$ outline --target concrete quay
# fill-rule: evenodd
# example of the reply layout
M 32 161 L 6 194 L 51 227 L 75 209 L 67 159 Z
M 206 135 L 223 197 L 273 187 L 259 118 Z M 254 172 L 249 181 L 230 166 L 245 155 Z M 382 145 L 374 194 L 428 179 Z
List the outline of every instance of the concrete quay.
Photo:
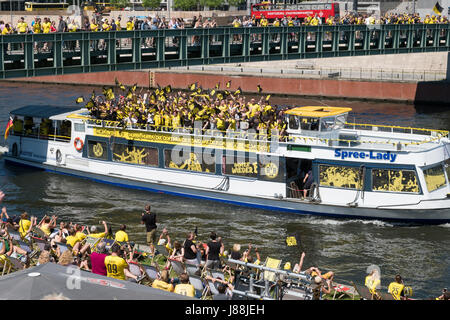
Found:
M 137 84 L 144 88 L 170 85 L 175 89 L 185 89 L 190 84 L 196 82 L 205 89 L 212 88 L 220 81 L 222 90 L 228 80 L 232 80 L 230 91 L 240 87 L 244 93 L 256 93 L 258 84 L 264 89 L 263 94 L 367 100 L 401 102 L 421 104 L 450 104 L 450 80 L 448 68 L 450 56 L 448 52 L 436 52 L 434 53 L 419 53 L 392 55 L 346 57 L 279 61 L 275 62 L 260 62 L 182 67 L 167 69 L 157 69 L 137 71 L 119 71 L 10 79 L 7 81 L 31 82 L 52 84 L 91 85 L 96 86 L 115 85 L 115 78 L 127 85 Z

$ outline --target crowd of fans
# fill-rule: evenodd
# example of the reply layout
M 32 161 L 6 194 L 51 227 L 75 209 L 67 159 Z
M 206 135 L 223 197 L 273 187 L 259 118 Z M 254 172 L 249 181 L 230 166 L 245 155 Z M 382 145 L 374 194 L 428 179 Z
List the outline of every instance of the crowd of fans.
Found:
M 127 88 L 116 80 L 119 93 L 115 93 L 113 88 L 103 88 L 103 95 L 97 95 L 93 92 L 89 100 L 85 105 L 93 118 L 118 122 L 120 126 L 133 125 L 141 127 L 148 127 L 154 130 L 184 132 L 190 132 L 200 124 L 203 132 L 214 130 L 223 134 L 227 131 L 239 132 L 244 135 L 250 131 L 257 133 L 262 138 L 270 138 L 272 131 L 278 131 L 279 138 L 283 139 L 286 135 L 286 123 L 284 119 L 284 113 L 285 107 L 271 106 L 270 101 L 270 95 L 262 96 L 257 102 L 255 98 L 247 100 L 245 96 L 241 95 L 241 89 L 230 91 L 231 81 L 226 82 L 224 90 L 220 90 L 220 82 L 212 90 L 204 90 L 195 83 L 189 86 L 187 92 L 173 92 L 170 86 L 159 88 L 142 94 L 136 93 L 136 86 Z M 80 97 L 78 101 L 80 103 L 85 101 L 84 97 Z M 262 89 L 258 84 L 257 91 L 262 93 Z
M 107 17 L 95 16 L 90 20 L 85 16 L 81 25 L 74 19 L 70 17 L 59 17 L 57 22 L 46 17 L 44 18 L 36 17 L 29 25 L 22 16 L 16 23 L 12 22 L 6 23 L 0 20 L 0 30 L 1 34 L 9 34 L 65 32 L 88 31 L 94 32 L 99 31 L 142 30 L 173 29 L 196 28 L 213 28 L 218 26 L 216 19 L 209 17 L 195 16 L 187 22 L 182 18 L 175 18 L 167 19 L 163 16 L 147 17 L 132 17 L 123 22 L 121 17 L 108 19 Z M 279 26 L 322 25 L 320 24 L 332 25 L 393 24 L 444 24 L 448 23 L 447 17 L 440 15 L 427 15 L 421 18 L 419 14 L 409 14 L 387 13 L 381 16 L 362 14 L 346 13 L 338 18 L 332 17 L 322 18 L 317 15 L 311 15 L 304 19 L 287 16 L 281 19 L 276 18 L 270 21 L 264 18 L 258 19 L 253 16 L 235 17 L 231 23 L 232 27 Z
M 214 232 L 209 233 L 208 239 L 201 239 L 197 234 L 197 229 L 193 232 L 188 232 L 184 241 L 172 240 L 167 228 L 163 228 L 160 236 L 156 238 L 156 214 L 150 211 L 150 205 L 146 205 L 145 210 L 142 214 L 141 222 L 147 229 L 146 247 L 142 245 L 136 245 L 128 236 L 126 225 L 120 225 L 116 233 L 104 220 L 101 228 L 58 220 L 57 216 L 45 216 L 38 222 L 37 218 L 24 212 L 19 216 L 9 216 L 4 206 L 1 213 L 0 242 L 0 267 L 4 273 L 11 263 L 18 269 L 24 269 L 47 263 L 55 263 L 65 266 L 75 266 L 88 272 L 120 280 L 125 280 L 195 298 L 208 297 L 214 300 L 229 300 L 232 294 L 237 266 L 231 266 L 226 262 L 229 258 L 259 265 L 263 265 L 259 251 L 250 244 L 247 250 L 241 251 L 240 244 L 234 244 L 230 252 L 225 250 L 224 240 Z M 311 267 L 303 272 L 314 278 L 318 288 L 325 293 L 329 293 L 332 286 L 333 272 L 322 273 L 317 267 Z M 215 290 L 203 291 L 191 283 L 193 277 L 200 278 L 215 286 Z M 284 270 L 301 273 L 305 253 L 292 270 L 289 262 L 284 265 Z M 171 264 L 175 264 L 195 267 L 195 271 L 180 270 Z M 153 265 L 154 276 L 149 276 L 145 269 Z M 246 267 L 241 272 L 250 272 L 250 268 Z
M 446 16 L 427 15 L 422 19 L 419 14 L 402 14 L 388 13 L 382 16 L 363 14 L 346 13 L 346 14 L 339 18 L 331 16 L 326 18 L 320 18 L 317 14 L 311 15 L 304 19 L 301 19 L 296 17 L 284 16 L 282 19 L 276 18 L 271 21 L 263 17 L 260 19 L 256 19 L 256 17 L 243 17 L 241 21 L 240 17 L 235 17 L 232 23 L 231 23 L 233 27 L 264 27 L 271 26 L 280 27 L 309 25 L 307 26 L 330 25 L 369 25 L 392 24 L 447 24 L 448 20 Z

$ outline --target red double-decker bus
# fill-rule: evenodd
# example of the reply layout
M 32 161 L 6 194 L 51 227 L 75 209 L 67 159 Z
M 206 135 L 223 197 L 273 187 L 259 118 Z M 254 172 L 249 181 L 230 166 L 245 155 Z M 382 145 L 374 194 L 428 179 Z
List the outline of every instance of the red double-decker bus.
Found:
M 285 16 L 294 18 L 303 19 L 309 16 L 314 16 L 316 15 L 324 20 L 331 16 L 339 19 L 339 4 L 331 2 L 329 3 L 323 3 L 305 2 L 297 4 L 274 4 L 267 2 L 263 2 L 261 3 L 253 4 L 251 7 L 251 16 L 255 16 L 257 20 L 264 16 L 267 20 L 272 20 L 276 18 L 280 19 Z

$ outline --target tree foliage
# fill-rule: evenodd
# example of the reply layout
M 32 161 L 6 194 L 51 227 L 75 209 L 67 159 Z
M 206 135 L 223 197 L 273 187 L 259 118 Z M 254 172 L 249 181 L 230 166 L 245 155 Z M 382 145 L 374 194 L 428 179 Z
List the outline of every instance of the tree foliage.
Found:
M 180 9 L 183 10 L 195 9 L 199 3 L 199 0 L 174 0 L 173 4 L 174 8 Z
M 228 0 L 229 5 L 232 6 L 237 7 L 242 4 L 246 2 L 246 0 Z
M 210 8 L 216 8 L 224 4 L 224 0 L 200 0 L 200 5 L 204 6 L 208 6 Z
M 111 0 L 110 2 L 114 7 L 121 8 L 129 7 L 130 5 L 130 0 Z
M 161 0 L 142 0 L 142 6 L 146 9 L 150 8 L 151 9 L 159 8 L 161 3 Z

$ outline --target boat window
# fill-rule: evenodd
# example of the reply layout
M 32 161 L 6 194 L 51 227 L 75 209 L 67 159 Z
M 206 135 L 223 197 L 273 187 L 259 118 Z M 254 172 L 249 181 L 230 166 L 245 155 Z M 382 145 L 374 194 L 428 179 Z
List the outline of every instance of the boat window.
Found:
M 321 128 L 320 130 L 323 131 L 330 131 L 334 128 L 335 118 L 336 117 L 325 117 L 320 120 Z
M 40 123 L 39 126 L 39 138 L 44 139 L 48 139 L 50 135 L 52 139 L 53 137 L 54 131 L 53 122 L 52 120 L 44 118 L 42 118 Z
M 426 181 L 428 191 L 430 192 L 435 190 L 445 185 L 446 183 L 444 172 L 444 170 L 442 164 L 439 164 L 435 166 L 428 169 L 424 170 L 425 181 Z
M 415 170 L 389 169 L 372 169 L 372 190 L 375 191 L 403 192 L 415 193 L 419 193 L 419 186 Z
M 446 170 L 447 176 L 447 178 L 450 184 L 450 159 L 447 159 L 445 162 L 444 166 Z
M 223 156 L 222 161 L 222 173 L 225 175 L 230 175 L 241 176 L 246 177 L 257 178 L 258 172 L 258 162 L 256 157 L 245 157 Z
M 64 140 L 70 140 L 71 138 L 71 122 L 68 120 L 64 120 L 62 121 L 57 121 L 56 136 L 57 139 Z
M 25 132 L 23 132 L 24 128 L 24 123 L 23 119 L 22 119 L 17 116 L 15 116 L 13 120 L 13 131 L 14 135 L 21 135 Z
M 97 159 L 106 160 L 108 159 L 107 144 L 106 142 L 92 140 L 88 140 L 88 157 Z
M 85 124 L 83 123 L 74 123 L 74 131 L 79 132 L 85 132 Z
M 319 180 L 320 186 L 326 186 L 340 188 L 355 189 L 359 187 L 360 176 L 359 169 L 360 168 L 343 166 L 327 165 L 319 165 Z
M 318 131 L 319 129 L 319 121 L 321 121 L 317 118 L 301 117 L 300 120 L 300 125 L 302 130 Z
M 335 126 L 334 128 L 337 129 L 343 128 L 346 122 L 346 116 L 344 115 L 339 115 L 336 117 Z
M 24 131 L 25 135 L 37 135 L 37 126 L 35 122 L 34 124 L 33 117 L 25 116 L 24 119 Z
M 289 129 L 292 129 L 297 130 L 299 127 L 298 119 L 297 116 L 293 115 L 289 115 Z
M 200 172 L 207 173 L 215 173 L 215 163 L 208 163 L 211 161 L 203 161 L 202 153 L 186 152 L 183 149 L 179 150 L 174 149 L 170 150 L 166 149 L 164 152 L 164 159 L 165 167 L 175 169 Z
M 157 148 L 144 147 L 138 146 L 130 146 L 132 145 L 113 143 L 112 157 L 113 161 L 144 165 L 151 166 L 159 166 L 159 156 Z

